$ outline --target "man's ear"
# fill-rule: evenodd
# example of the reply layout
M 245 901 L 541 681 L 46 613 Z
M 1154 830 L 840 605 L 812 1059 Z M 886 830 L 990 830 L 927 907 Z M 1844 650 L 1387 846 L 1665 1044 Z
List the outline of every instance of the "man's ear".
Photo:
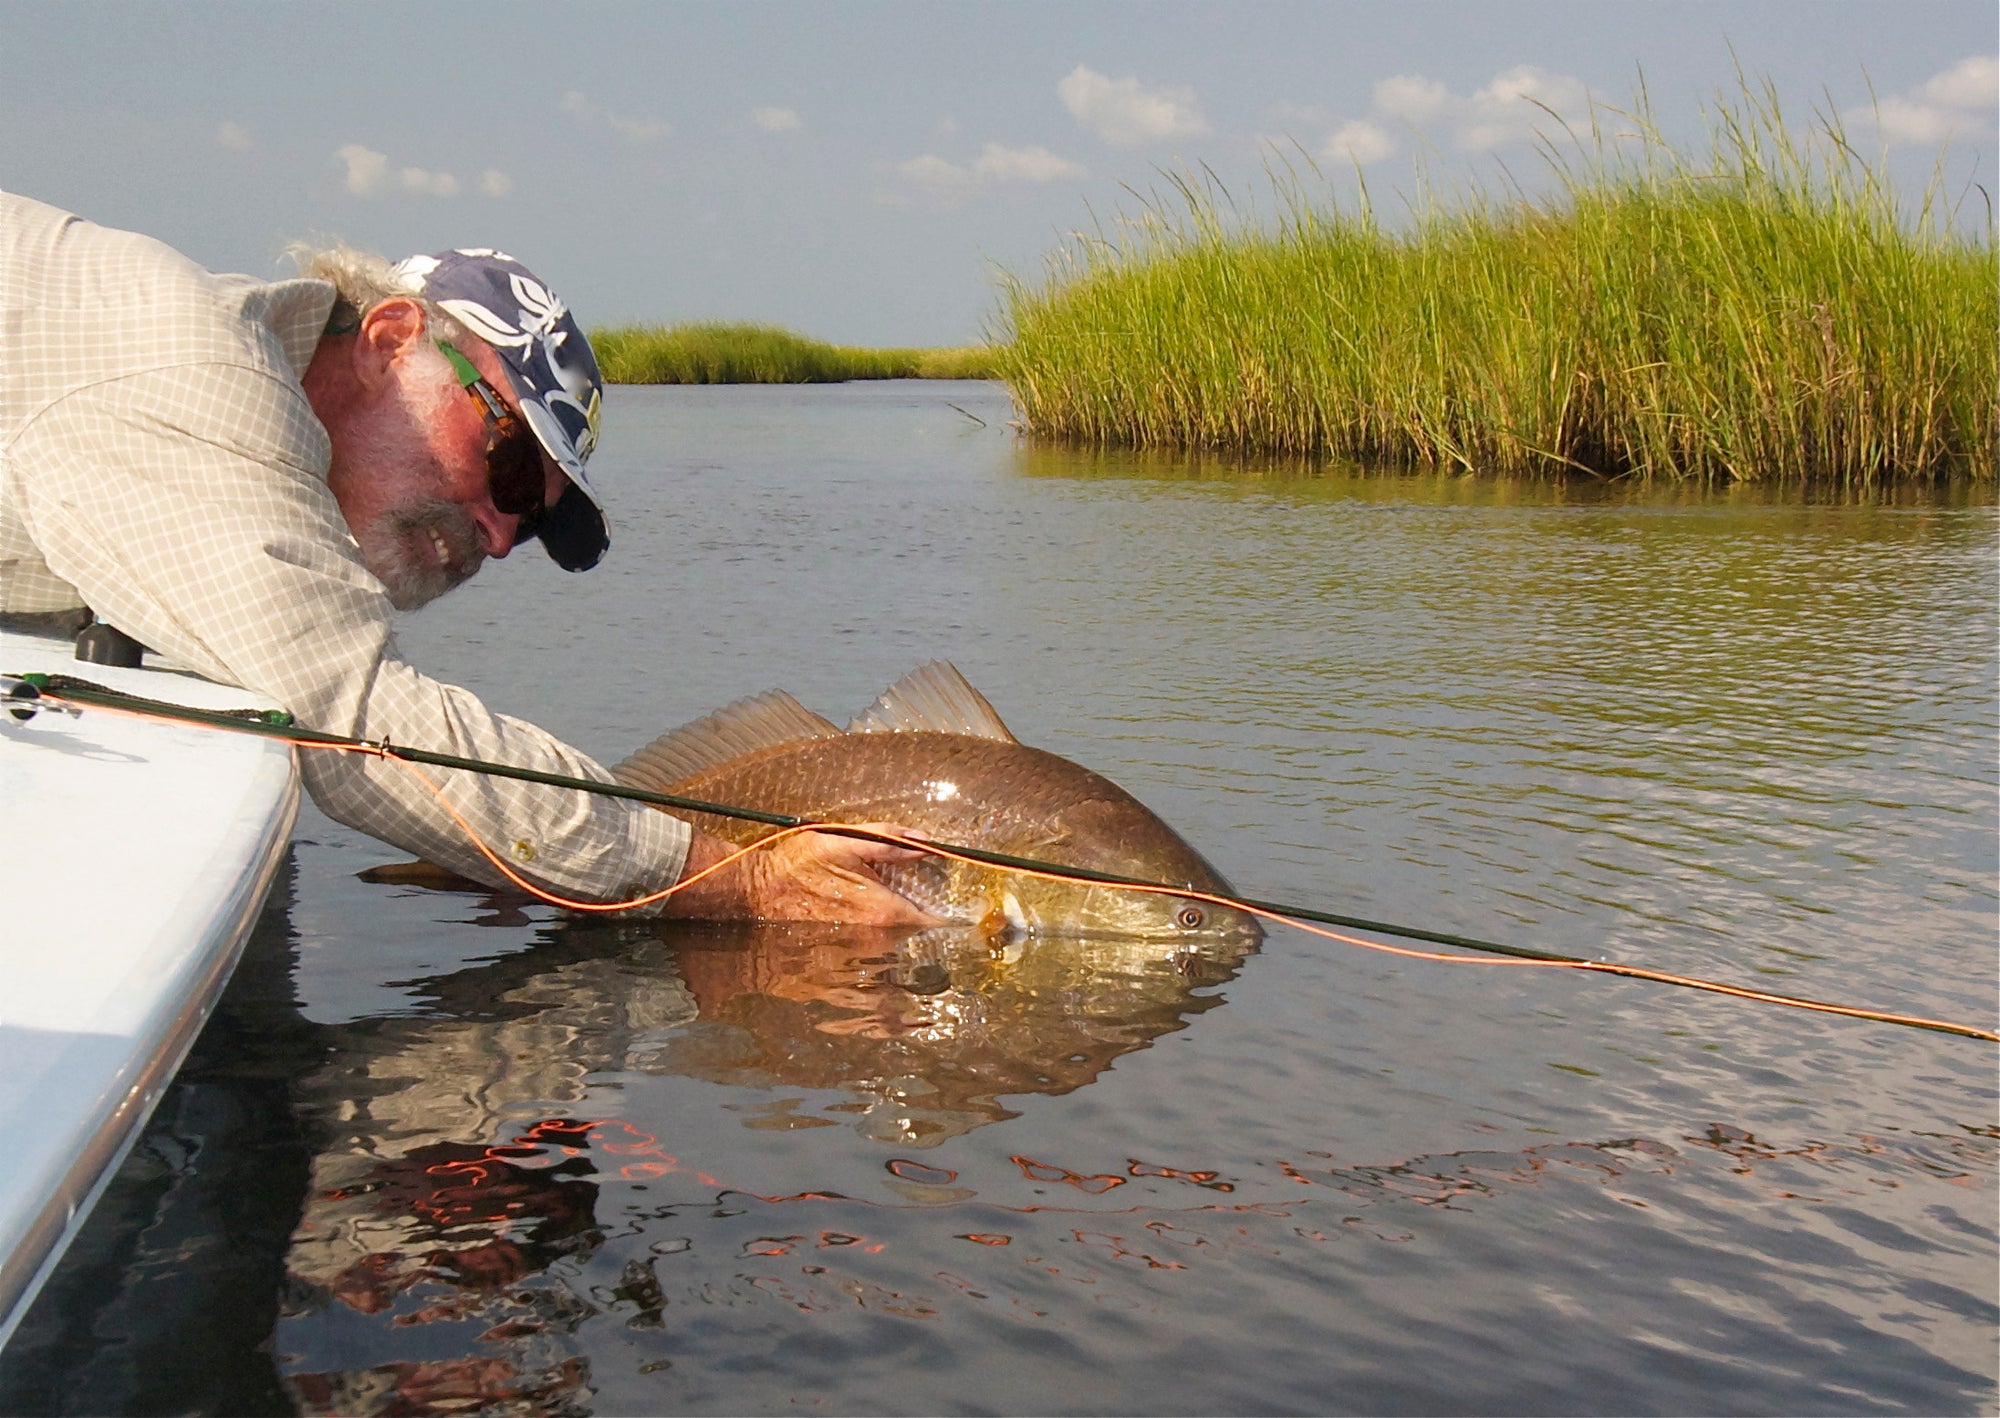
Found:
M 426 317 L 422 306 L 415 300 L 405 297 L 393 297 L 375 304 L 363 315 L 353 349 L 355 375 L 365 388 L 373 388 L 392 377 L 395 361 L 426 336 Z

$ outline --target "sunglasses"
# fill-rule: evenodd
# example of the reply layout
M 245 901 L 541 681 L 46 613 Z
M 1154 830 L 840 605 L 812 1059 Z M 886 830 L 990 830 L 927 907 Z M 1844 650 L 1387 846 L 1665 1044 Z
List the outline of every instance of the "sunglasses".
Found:
M 547 510 L 545 503 L 546 483 L 539 445 L 524 421 L 505 403 L 464 354 L 441 339 L 435 342 L 451 363 L 460 382 L 479 408 L 490 434 L 486 457 L 489 496 L 497 512 L 518 518 L 513 545 L 518 546 L 537 535 Z

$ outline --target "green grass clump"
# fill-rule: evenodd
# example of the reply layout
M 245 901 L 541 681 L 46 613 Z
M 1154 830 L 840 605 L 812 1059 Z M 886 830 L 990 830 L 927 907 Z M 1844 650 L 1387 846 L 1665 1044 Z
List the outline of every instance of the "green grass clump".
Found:
M 1933 186 L 1913 220 L 1902 218 L 1883 175 L 1859 158 L 1833 122 L 1798 141 L 1785 127 L 1769 87 L 1719 109 L 1701 160 L 1675 152 L 1640 113 L 1617 115 L 1641 139 L 1637 152 L 1597 128 L 1575 156 L 1544 148 L 1561 181 L 1556 197 L 1425 201 L 1402 232 L 1378 225 L 1365 193 L 1354 211 L 1310 199 L 1294 174 L 1276 181 L 1286 216 L 1268 231 L 1226 221 L 1208 187 L 1176 179 L 1175 209 L 1153 200 L 1134 236 L 1083 241 L 1058 253 L 1043 284 L 1008 281 L 993 351 L 1030 433 L 1099 444 L 1199 447 L 1448 466 L 1503 475 L 1580 470 L 1604 477 L 1842 482 L 1994 477 L 2000 276 L 1989 227 L 1977 239 L 1956 234 Z
M 595 330 L 588 335 L 606 382 L 672 384 L 832 382 L 861 379 L 932 378 L 962 379 L 991 377 L 990 353 L 984 345 L 952 349 L 879 349 L 831 345 L 774 326 L 700 321 L 672 326 L 628 326 Z
M 926 379 L 957 380 L 987 380 L 998 378 L 995 369 L 995 351 L 985 343 L 965 346 L 922 349 L 911 352 L 916 356 L 914 377 Z

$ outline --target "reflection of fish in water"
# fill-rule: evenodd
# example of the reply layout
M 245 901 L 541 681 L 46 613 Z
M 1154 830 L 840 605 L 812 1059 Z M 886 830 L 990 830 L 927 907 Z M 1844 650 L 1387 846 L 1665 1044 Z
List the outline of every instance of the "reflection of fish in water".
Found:
M 844 731 L 779 690 L 741 702 L 663 736 L 611 770 L 627 786 L 824 822 L 894 821 L 920 837 L 1223 895 L 1231 889 L 1206 861 L 1146 807 L 1107 779 L 1061 757 L 1019 744 L 984 697 L 947 663 L 933 661 L 892 686 Z M 1261 931 L 1247 914 L 1187 898 L 1036 878 L 927 856 L 881 869 L 886 883 L 935 915 L 990 931 L 1255 939 Z M 753 842 L 772 830 L 756 823 L 690 813 L 701 828 L 735 842 Z
M 770 1101 L 741 1104 L 746 1127 L 780 1129 L 846 1124 L 867 1139 L 924 1148 L 1019 1114 L 1021 1096 L 1058 1096 L 1087 1086 L 1115 1062 L 1227 1002 L 1219 986 L 1231 980 L 1256 944 L 1248 939 L 992 938 L 969 926 L 939 927 L 890 943 L 875 929 L 855 926 L 719 923 L 701 928 L 678 922 L 660 933 L 699 1017 L 636 1042 L 625 1066 L 635 1072 L 680 1074 L 759 1092 Z

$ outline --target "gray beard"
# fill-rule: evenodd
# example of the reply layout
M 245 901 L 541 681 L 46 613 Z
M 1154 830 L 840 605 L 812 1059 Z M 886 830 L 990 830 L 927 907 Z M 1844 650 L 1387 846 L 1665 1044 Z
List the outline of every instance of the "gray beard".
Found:
M 366 566 L 386 588 L 391 604 L 399 611 L 417 610 L 470 578 L 484 562 L 475 531 L 462 509 L 452 502 L 431 500 L 389 510 L 355 533 Z M 450 566 L 438 562 L 431 532 L 442 536 L 451 553 Z

